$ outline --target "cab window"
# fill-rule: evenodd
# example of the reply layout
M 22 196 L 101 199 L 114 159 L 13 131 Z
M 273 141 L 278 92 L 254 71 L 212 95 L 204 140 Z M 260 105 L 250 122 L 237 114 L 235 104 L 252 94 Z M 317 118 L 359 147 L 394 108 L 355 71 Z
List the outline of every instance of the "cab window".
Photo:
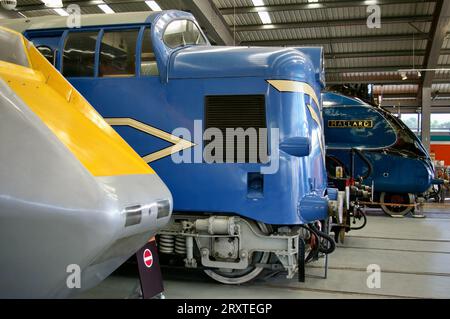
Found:
M 38 46 L 37 48 L 42 55 L 53 65 L 55 64 L 55 51 L 51 48 L 50 47 L 45 45 L 40 45 L 42 46 Z
M 203 45 L 207 44 L 206 40 L 196 25 L 196 24 L 189 20 L 176 20 L 168 24 L 164 33 L 163 39 L 166 45 L 172 49 L 180 46 L 193 45 Z
M 146 28 L 144 32 L 142 46 L 141 59 L 141 63 L 140 72 L 142 76 L 157 76 L 159 73 L 158 69 L 155 55 L 153 49 L 151 37 L 151 32 L 150 28 Z
M 99 77 L 128 77 L 135 76 L 136 64 L 136 47 L 138 34 L 139 30 L 112 31 L 105 31 L 104 35 L 101 42 L 100 54 Z
M 79 32 L 69 33 L 65 41 L 63 55 L 63 59 L 62 72 L 65 77 L 93 77 L 95 73 L 95 51 L 98 32 Z
M 21 37 L 17 35 L 7 31 L 0 30 L 0 60 L 3 61 L 26 67 L 29 67 L 29 63 L 23 46 L 23 42 Z

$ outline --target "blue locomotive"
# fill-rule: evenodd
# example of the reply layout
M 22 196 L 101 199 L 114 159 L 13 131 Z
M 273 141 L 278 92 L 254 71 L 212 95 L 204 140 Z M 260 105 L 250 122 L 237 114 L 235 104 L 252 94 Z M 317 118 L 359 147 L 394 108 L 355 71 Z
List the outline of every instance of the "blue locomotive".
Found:
M 270 254 L 275 255 L 291 278 L 303 262 L 305 240 L 308 253 L 330 253 L 334 248 L 333 240 L 322 230 L 329 215 L 321 102 L 321 91 L 324 86 L 323 52 L 321 48 L 212 47 L 191 13 L 171 10 L 162 12 L 83 16 L 81 28 L 67 29 L 65 17 L 45 18 L 46 29 L 42 29 L 40 18 L 10 22 L 10 26 L 23 33 L 39 48 L 117 131 L 155 170 L 168 186 L 174 198 L 173 223 L 159 234 L 159 249 L 162 255 L 179 256 L 186 267 L 204 267 L 207 274 L 219 282 L 235 284 L 252 280 L 266 267 L 271 267 Z
M 337 93 L 328 92 L 322 94 L 323 102 L 324 129 L 327 148 L 327 171 L 331 178 L 336 178 L 336 168 L 343 167 L 343 176 L 362 180 L 364 185 L 373 186 L 374 201 L 379 203 L 384 212 L 392 216 L 404 216 L 414 208 L 416 198 L 428 190 L 434 181 L 434 169 L 428 153 L 418 138 L 402 121 L 383 109 L 368 104 L 357 98 L 348 97 Z

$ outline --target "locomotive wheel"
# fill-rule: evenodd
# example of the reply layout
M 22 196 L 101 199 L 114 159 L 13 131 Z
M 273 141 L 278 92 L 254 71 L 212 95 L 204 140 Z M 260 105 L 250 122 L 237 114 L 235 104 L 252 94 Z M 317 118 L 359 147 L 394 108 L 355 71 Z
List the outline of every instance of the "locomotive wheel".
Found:
M 415 206 L 403 206 L 414 203 L 414 195 L 409 193 L 405 193 L 401 194 L 382 192 L 380 196 L 380 201 L 382 210 L 388 215 L 392 217 L 404 216 L 410 212 Z M 384 203 L 389 204 L 400 204 L 395 206 L 389 205 L 383 205 Z
M 217 281 L 226 284 L 241 284 L 252 280 L 258 276 L 264 269 L 263 267 L 250 266 L 246 269 L 230 269 L 220 268 L 203 270 L 208 276 Z M 257 252 L 253 254 L 253 261 L 256 263 L 267 263 L 270 257 L 270 253 Z M 258 225 L 264 234 L 268 234 L 270 227 L 262 223 L 258 223 Z

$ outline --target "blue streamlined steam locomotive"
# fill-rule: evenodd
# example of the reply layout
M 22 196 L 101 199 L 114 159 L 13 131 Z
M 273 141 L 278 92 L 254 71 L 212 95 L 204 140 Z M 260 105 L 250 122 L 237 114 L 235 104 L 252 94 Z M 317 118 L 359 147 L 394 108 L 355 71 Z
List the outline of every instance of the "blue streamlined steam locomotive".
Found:
M 303 259 L 303 241 L 317 243 L 308 250 L 329 253 L 334 249 L 333 240 L 320 230 L 320 222 L 328 219 L 329 211 L 320 95 L 324 85 L 323 53 L 321 48 L 260 48 L 211 46 L 191 14 L 178 11 L 164 11 L 156 13 L 142 13 L 83 16 L 81 28 L 67 29 L 65 17 L 45 18 L 46 29 L 42 29 L 39 18 L 14 22 L 10 26 L 25 34 L 56 66 L 118 132 L 155 170 L 168 186 L 174 197 L 174 222 L 159 234 L 159 248 L 162 255 L 178 256 L 187 267 L 205 266 L 208 275 L 218 281 L 231 284 L 245 282 L 257 276 L 269 262 L 270 253 L 275 255 L 292 278 Z M 244 131 L 245 137 L 229 136 Z
M 349 97 L 335 93 L 322 93 L 323 103 L 324 130 L 327 148 L 327 170 L 331 178 L 335 177 L 336 167 L 343 167 L 345 176 L 363 179 L 363 183 L 369 186 L 373 186 L 374 200 L 379 203 L 384 212 L 390 215 L 404 215 L 411 211 L 416 197 L 427 191 L 434 181 L 434 170 L 428 153 L 418 138 L 402 121 L 383 109 L 368 104 L 359 99 Z

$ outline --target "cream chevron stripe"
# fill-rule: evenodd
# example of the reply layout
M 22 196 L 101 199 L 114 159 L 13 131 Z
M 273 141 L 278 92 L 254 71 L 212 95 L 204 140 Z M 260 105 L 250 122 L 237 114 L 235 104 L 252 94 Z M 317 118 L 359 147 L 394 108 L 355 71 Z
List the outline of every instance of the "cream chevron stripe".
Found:
M 308 94 L 314 101 L 318 107 L 320 107 L 319 100 L 315 91 L 310 85 L 304 82 L 295 81 L 289 80 L 267 80 L 267 82 L 273 86 L 276 89 L 281 92 L 294 92 Z
M 185 149 L 195 146 L 195 144 L 189 141 L 183 139 L 159 129 L 130 118 L 105 118 L 106 122 L 112 126 L 129 126 L 153 136 L 155 136 L 175 145 L 173 145 L 158 151 L 145 156 L 142 158 L 148 163 L 149 163 L 165 157 Z
M 309 95 L 316 104 L 319 109 L 320 107 L 319 100 L 313 88 L 308 84 L 304 82 L 295 81 L 289 80 L 267 80 L 267 82 L 280 92 L 288 92 L 303 93 Z M 306 104 L 311 116 L 318 126 L 321 132 L 323 132 L 321 117 L 317 113 L 312 105 Z M 323 156 L 324 164 L 325 162 L 325 150 L 324 141 L 323 137 L 319 139 L 319 143 Z

